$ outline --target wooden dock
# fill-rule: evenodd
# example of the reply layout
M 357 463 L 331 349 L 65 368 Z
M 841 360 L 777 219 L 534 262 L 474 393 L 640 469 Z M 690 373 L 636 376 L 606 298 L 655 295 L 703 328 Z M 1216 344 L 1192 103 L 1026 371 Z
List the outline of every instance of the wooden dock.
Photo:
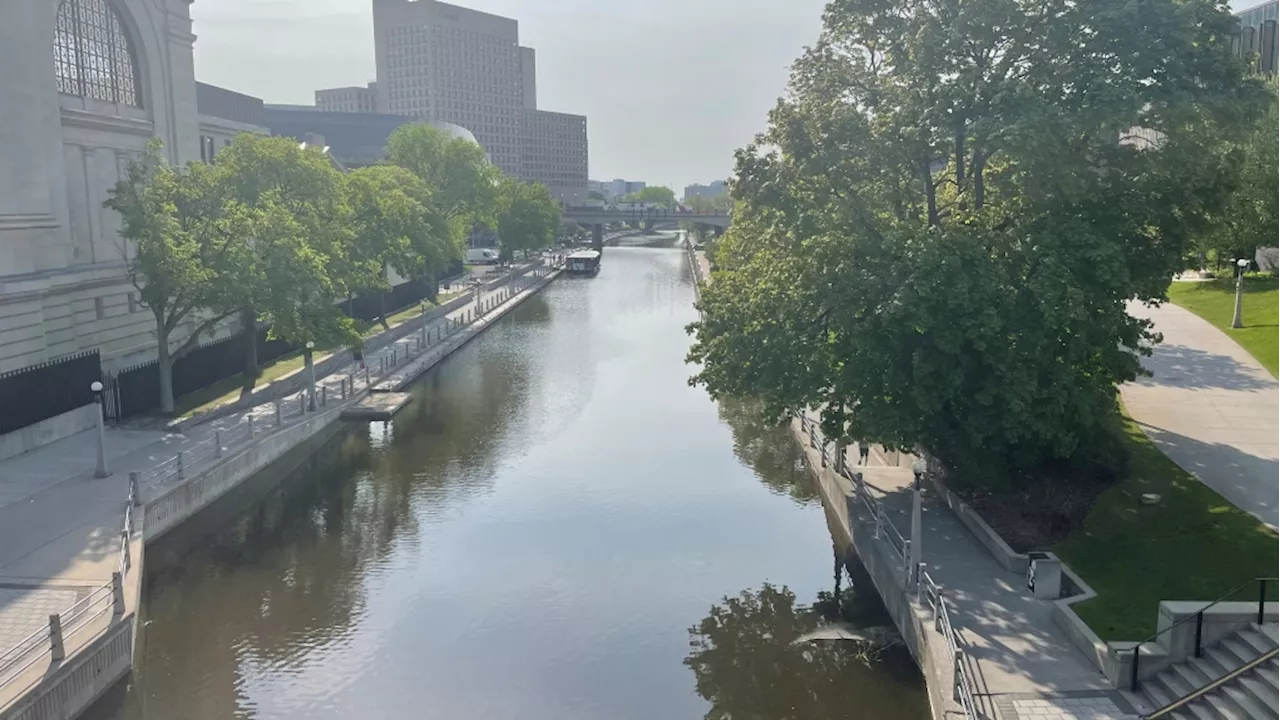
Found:
M 380 392 L 370 394 L 350 407 L 343 410 L 340 416 L 342 420 L 361 421 L 388 421 L 406 405 L 411 401 L 412 397 L 409 393 L 389 392 Z

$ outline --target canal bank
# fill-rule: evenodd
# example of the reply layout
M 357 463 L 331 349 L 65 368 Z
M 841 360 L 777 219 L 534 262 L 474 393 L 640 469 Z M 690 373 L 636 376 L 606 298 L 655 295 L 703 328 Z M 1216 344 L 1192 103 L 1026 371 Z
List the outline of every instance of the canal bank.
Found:
M 746 709 L 814 717 L 915 720 L 927 712 L 919 676 L 899 647 L 869 648 L 874 660 L 835 643 L 792 644 L 819 625 L 833 590 L 833 545 L 815 492 L 790 438 L 732 403 L 714 404 L 701 389 L 687 387 L 685 324 L 694 318 L 691 278 L 678 251 L 609 249 L 599 277 L 558 281 L 406 388 L 414 399 L 391 423 L 350 426 L 323 444 L 322 456 L 262 495 L 220 505 L 149 549 L 145 619 L 134 679 L 113 707 L 96 708 L 90 718 L 351 717 L 694 718 L 714 710 L 745 717 Z M 844 578 L 842 590 L 854 626 L 883 627 L 888 621 L 874 591 Z
M 0 719 L 33 720 L 73 718 L 128 671 L 133 654 L 144 542 L 153 542 L 259 472 L 332 428 L 345 406 L 360 400 L 377 381 L 405 383 L 450 355 L 559 276 L 558 269 L 545 268 L 439 316 L 434 327 L 424 323 L 418 333 L 369 358 L 379 371 L 360 374 L 353 365 L 318 380 L 317 407 L 308 409 L 304 394 L 290 401 L 261 406 L 189 431 L 156 455 L 143 446 L 133 462 L 144 470 L 126 471 L 118 464 L 115 478 L 70 481 L 27 496 L 22 507 L 8 506 L 3 510 L 23 519 L 22 526 L 8 522 L 5 531 L 18 533 L 6 540 L 5 575 L 21 581 L 5 585 L 0 596 L 0 635 L 15 640 L 0 647 Z M 58 534 L 67 522 L 66 503 L 77 505 L 70 532 Z M 23 459 L 38 467 L 37 457 Z

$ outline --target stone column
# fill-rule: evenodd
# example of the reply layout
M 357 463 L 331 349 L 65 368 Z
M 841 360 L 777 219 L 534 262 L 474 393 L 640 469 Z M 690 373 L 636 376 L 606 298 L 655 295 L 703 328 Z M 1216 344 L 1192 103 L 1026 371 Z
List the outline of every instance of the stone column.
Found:
M 47 0 L 6 0 L 0 25 L 0 154 L 3 166 L 0 170 L 0 276 L 39 270 L 37 256 L 41 249 L 57 243 L 57 236 L 65 233 L 66 194 L 63 168 L 60 111 L 54 69 L 53 31 L 58 3 Z

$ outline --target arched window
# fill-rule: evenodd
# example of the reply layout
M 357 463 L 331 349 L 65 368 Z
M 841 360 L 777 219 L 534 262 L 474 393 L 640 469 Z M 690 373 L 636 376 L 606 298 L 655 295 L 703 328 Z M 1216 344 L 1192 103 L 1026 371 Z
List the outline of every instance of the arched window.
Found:
M 107 0 L 62 0 L 57 16 L 55 30 L 55 67 L 58 90 L 62 93 L 140 107 L 142 103 L 133 48 L 116 11 Z

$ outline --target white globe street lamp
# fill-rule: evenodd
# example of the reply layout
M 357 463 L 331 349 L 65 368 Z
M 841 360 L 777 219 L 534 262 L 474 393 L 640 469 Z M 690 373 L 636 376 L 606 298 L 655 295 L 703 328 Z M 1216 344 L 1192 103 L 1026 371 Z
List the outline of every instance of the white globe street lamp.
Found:
M 106 462 L 105 449 L 105 438 L 103 396 L 104 386 L 102 382 L 94 380 L 89 387 L 94 394 L 95 406 L 95 417 L 97 448 L 97 459 L 94 478 L 104 478 L 109 476 Z
M 1237 270 L 1237 277 L 1236 292 L 1232 328 L 1243 328 L 1242 317 L 1243 278 L 1250 261 L 1247 259 L 1238 259 L 1235 263 Z
M 922 527 L 922 509 L 921 486 L 922 479 L 928 467 L 923 459 L 916 459 L 913 463 L 911 468 L 914 476 L 912 506 L 911 542 L 908 575 L 909 582 L 913 580 L 918 583 L 923 579 L 917 576 L 921 559 Z

